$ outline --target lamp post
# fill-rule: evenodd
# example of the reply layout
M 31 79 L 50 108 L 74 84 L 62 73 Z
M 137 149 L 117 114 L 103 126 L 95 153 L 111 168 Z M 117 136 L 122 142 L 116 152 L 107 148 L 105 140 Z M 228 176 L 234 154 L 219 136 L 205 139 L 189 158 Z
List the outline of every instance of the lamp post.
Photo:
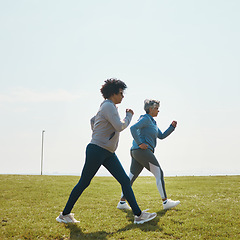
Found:
M 44 144 L 43 146 L 44 140 L 44 134 L 45 130 L 42 130 L 42 142 L 41 155 L 41 174 L 42 176 L 43 164 L 43 148 Z

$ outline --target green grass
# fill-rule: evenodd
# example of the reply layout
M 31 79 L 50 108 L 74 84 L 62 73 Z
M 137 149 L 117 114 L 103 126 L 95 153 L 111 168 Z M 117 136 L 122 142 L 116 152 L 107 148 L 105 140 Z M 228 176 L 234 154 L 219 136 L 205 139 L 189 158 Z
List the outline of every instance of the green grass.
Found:
M 121 211 L 116 208 L 121 192 L 120 186 L 113 177 L 95 177 L 76 204 L 73 211 L 77 220 L 81 220 L 79 224 L 66 225 L 56 222 L 55 218 L 63 208 L 73 187 L 78 182 L 78 177 L 72 176 L 37 176 L 15 175 L 0 175 L 0 190 L 1 224 L 0 239 L 125 239 L 217 239 L 240 239 L 240 176 L 181 177 L 165 177 L 168 197 L 182 202 L 179 206 L 174 209 L 166 211 L 162 209 L 161 200 L 157 190 L 154 177 L 139 177 L 133 187 L 139 205 L 144 211 L 147 207 L 159 214 L 155 219 L 142 225 L 134 225 L 132 211 Z

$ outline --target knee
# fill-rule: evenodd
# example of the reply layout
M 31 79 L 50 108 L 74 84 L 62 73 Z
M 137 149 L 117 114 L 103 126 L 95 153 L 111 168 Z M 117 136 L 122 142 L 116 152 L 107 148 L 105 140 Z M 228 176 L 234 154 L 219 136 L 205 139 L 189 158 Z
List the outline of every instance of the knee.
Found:
M 91 181 L 92 180 L 86 179 L 85 179 L 81 177 L 79 181 L 76 186 L 76 188 L 83 189 L 85 189 L 90 185 Z

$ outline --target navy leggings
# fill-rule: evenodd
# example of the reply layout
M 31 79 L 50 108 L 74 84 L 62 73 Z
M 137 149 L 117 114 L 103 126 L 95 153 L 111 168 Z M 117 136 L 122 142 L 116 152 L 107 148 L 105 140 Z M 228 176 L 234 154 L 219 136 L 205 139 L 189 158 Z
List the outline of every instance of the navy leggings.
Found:
M 132 209 L 134 215 L 140 215 L 141 211 L 137 203 L 131 186 L 129 177 L 128 177 L 123 168 L 115 153 L 112 153 L 105 149 L 93 144 L 88 144 L 86 151 L 86 158 L 84 167 L 79 181 L 72 191 L 63 212 L 63 215 L 69 214 L 74 206 L 74 205 L 83 192 L 89 185 L 92 179 L 95 175 L 102 164 L 114 177 L 121 185 L 123 193 Z

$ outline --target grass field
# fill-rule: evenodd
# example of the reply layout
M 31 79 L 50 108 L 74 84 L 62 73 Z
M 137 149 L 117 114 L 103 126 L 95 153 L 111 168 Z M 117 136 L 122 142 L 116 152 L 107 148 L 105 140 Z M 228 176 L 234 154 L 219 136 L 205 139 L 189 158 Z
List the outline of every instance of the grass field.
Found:
M 148 208 L 152 211 L 157 212 L 158 216 L 150 222 L 140 225 L 133 224 L 133 216 L 131 211 L 121 211 L 116 208 L 121 192 L 120 186 L 113 177 L 95 177 L 76 204 L 73 210 L 76 218 L 81 223 L 66 225 L 56 222 L 56 218 L 62 210 L 68 198 L 70 192 L 79 179 L 75 176 L 38 176 L 16 175 L 0 175 L 0 186 L 1 226 L 0 239 L 100 239 L 192 239 L 240 239 L 240 176 L 181 177 L 165 177 L 168 197 L 174 200 L 180 200 L 181 204 L 174 209 L 166 211 L 162 209 L 161 199 L 157 190 L 154 177 L 139 177 L 133 187 L 138 203 L 142 210 Z

